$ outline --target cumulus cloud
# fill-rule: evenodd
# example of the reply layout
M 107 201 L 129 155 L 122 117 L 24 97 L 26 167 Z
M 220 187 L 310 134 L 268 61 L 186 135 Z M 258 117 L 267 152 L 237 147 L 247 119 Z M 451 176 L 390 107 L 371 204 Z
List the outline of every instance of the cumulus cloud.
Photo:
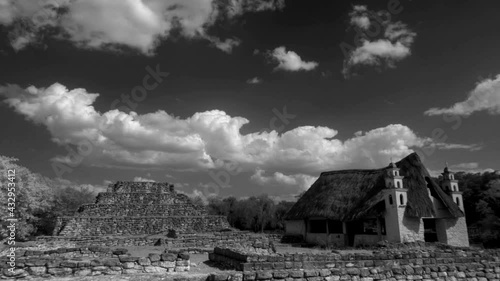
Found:
M 136 49 L 145 54 L 152 54 L 160 41 L 169 38 L 174 30 L 178 30 L 181 35 L 187 38 L 201 38 L 209 40 L 216 47 L 226 52 L 230 52 L 232 48 L 240 44 L 238 39 L 228 39 L 223 41 L 206 33 L 221 17 L 233 18 L 249 12 L 283 9 L 284 1 L 273 1 L 259 0 L 253 1 L 233 0 L 229 1 L 215 0 L 112 0 L 105 1 L 97 0 L 74 1 L 66 0 L 43 0 L 39 1 L 25 0 L 12 1 L 6 0 L 0 0 L 0 24 L 8 27 L 13 30 L 10 35 L 12 48 L 19 50 L 39 40 L 40 33 L 53 34 L 58 38 L 70 40 L 78 46 L 88 48 L 115 48 L 119 46 L 126 46 Z M 45 32 L 47 28 L 52 28 L 51 32 Z
M 366 6 L 354 6 L 349 15 L 351 26 L 355 28 L 358 34 L 362 35 L 356 47 L 352 47 L 346 55 L 347 57 L 344 62 L 343 74 L 348 77 L 353 67 L 358 65 L 395 67 L 395 63 L 411 55 L 411 46 L 417 34 L 410 30 L 407 25 L 400 22 L 391 22 L 387 20 L 382 20 L 382 12 L 377 12 L 369 11 Z M 378 31 L 380 28 L 383 32 Z
M 154 182 L 156 181 L 151 179 L 140 177 L 141 176 L 137 176 L 133 178 L 133 181 L 136 182 Z
M 469 116 L 475 112 L 485 111 L 492 115 L 496 115 L 500 114 L 500 75 L 498 75 L 494 78 L 481 80 L 469 94 L 466 100 L 455 104 L 448 108 L 431 108 L 424 113 L 425 115 L 430 116 L 441 115 L 445 114 L 452 115 Z
M 210 196 L 207 197 L 203 192 L 197 189 L 195 189 L 191 191 L 193 192 L 188 192 L 181 190 L 176 190 L 177 192 L 185 195 L 192 199 L 197 200 L 201 200 L 201 202 L 205 205 L 209 204 L 208 203 L 208 198 L 209 200 Z
M 280 172 L 276 172 L 270 176 L 265 176 L 265 171 L 261 169 L 256 169 L 255 173 L 251 176 L 251 180 L 252 180 L 260 185 L 276 185 L 293 186 L 297 186 L 304 190 L 308 189 L 317 178 L 313 176 L 302 174 L 286 175 Z
M 254 77 L 249 79 L 245 82 L 247 83 L 250 84 L 258 84 L 262 83 L 262 79 L 258 77 Z
M 250 172 L 259 169 L 266 171 L 277 181 L 295 180 L 296 184 L 306 183 L 306 177 L 299 174 L 313 176 L 322 171 L 350 168 L 371 168 L 384 166 L 388 164 L 390 157 L 403 157 L 412 152 L 412 147 L 422 147 L 429 144 L 429 140 L 418 136 L 407 126 L 394 124 L 364 132 L 357 132 L 353 137 L 343 140 L 336 138 L 337 131 L 328 127 L 316 126 L 301 126 L 279 133 L 275 130 L 242 134 L 240 129 L 250 121 L 240 116 L 231 116 L 220 110 L 198 112 L 184 119 L 177 117 L 162 110 L 148 114 L 126 113 L 115 109 L 104 112 L 97 112 L 93 105 L 99 94 L 91 93 L 81 88 L 70 90 L 57 82 L 47 88 L 37 88 L 33 86 L 23 89 L 16 85 L 0 86 L 0 95 L 5 97 L 4 102 L 28 120 L 46 127 L 55 143 L 80 152 L 81 159 L 72 154 L 57 156 L 53 159 L 73 167 L 77 160 L 86 165 L 127 168 L 152 168 L 168 170 L 205 170 L 222 168 L 227 161 L 236 162 L 241 170 Z
M 318 66 L 318 62 L 311 61 L 307 62 L 302 60 L 300 56 L 294 51 L 287 51 L 284 46 L 275 48 L 272 52 L 268 52 L 268 53 L 272 59 L 278 63 L 278 66 L 275 67 L 275 70 L 296 71 L 309 71 L 314 69 Z

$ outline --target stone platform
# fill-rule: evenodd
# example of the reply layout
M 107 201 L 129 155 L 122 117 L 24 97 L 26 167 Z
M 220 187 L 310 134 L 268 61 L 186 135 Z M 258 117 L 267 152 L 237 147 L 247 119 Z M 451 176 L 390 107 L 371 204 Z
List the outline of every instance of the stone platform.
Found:
M 110 184 L 106 192 L 99 193 L 95 204 L 85 204 L 80 208 L 74 217 L 59 217 L 54 231 L 54 235 L 75 237 L 80 236 L 123 235 L 150 235 L 166 233 L 170 229 L 183 232 L 207 232 L 218 231 L 230 227 L 225 216 L 210 216 L 203 206 L 194 205 L 187 196 L 176 192 L 173 185 L 168 183 L 144 182 L 123 182 L 119 181 L 114 184 Z

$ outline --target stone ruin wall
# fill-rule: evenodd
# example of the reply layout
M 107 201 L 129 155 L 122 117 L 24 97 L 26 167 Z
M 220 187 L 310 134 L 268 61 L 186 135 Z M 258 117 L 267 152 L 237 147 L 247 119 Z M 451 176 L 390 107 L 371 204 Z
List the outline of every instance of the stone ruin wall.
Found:
M 463 281 L 495 281 L 500 279 L 500 250 L 474 250 L 466 248 L 461 249 L 431 250 L 400 250 L 378 251 L 371 255 L 367 254 L 336 254 L 332 253 L 316 254 L 309 253 L 293 254 L 256 254 L 245 252 L 240 249 L 216 248 L 209 256 L 211 261 L 221 263 L 240 271 L 240 273 L 221 273 L 211 279 L 221 281 L 229 280 L 258 281 L 262 280 L 271 281 L 275 280 L 298 281 L 337 281 L 342 280 L 363 281 L 386 280 Z
M 59 217 L 53 235 L 68 236 L 134 235 L 153 234 L 161 234 L 171 229 L 183 232 L 208 232 L 217 231 L 230 227 L 225 216 L 208 216 L 205 207 L 194 205 L 186 195 L 175 192 L 172 184 L 151 182 L 118 182 L 110 184 L 106 192 L 99 193 L 95 204 L 84 204 L 73 217 Z
M 189 254 L 182 252 L 162 253 L 164 254 L 151 253 L 145 257 L 133 256 L 129 254 L 127 249 L 117 249 L 113 250 L 109 248 L 92 246 L 88 247 L 62 248 L 44 251 L 22 250 L 17 250 L 14 265 L 14 270 L 10 271 L 11 265 L 10 257 L 0 257 L 0 279 L 24 279 L 30 277 L 43 277 L 47 278 L 54 277 L 72 276 L 76 277 L 81 276 L 112 275 L 127 274 L 150 273 L 162 274 L 170 272 L 184 272 L 190 270 L 190 258 Z
M 48 247 L 55 245 L 75 246 L 96 245 L 104 247 L 141 246 L 163 246 L 169 249 L 180 249 L 188 251 L 191 253 L 208 252 L 212 252 L 215 247 L 231 247 L 260 244 L 279 244 L 283 236 L 279 234 L 263 234 L 246 231 L 224 231 L 220 232 L 182 234 L 176 238 L 164 237 L 160 238 L 156 237 L 140 236 L 136 237 L 98 236 L 71 237 L 65 236 L 41 236 L 37 237 L 37 245 L 44 245 Z

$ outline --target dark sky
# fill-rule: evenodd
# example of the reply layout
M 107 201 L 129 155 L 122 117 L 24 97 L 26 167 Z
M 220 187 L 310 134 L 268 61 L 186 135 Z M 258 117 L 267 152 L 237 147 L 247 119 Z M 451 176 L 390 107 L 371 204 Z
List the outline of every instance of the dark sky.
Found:
M 401 22 L 412 33 L 413 43 L 404 46 L 410 52 L 400 59 L 380 58 L 378 63 L 353 65 L 347 78 L 342 72 L 346 58 L 339 45 L 343 42 L 354 46 L 355 34 L 351 20 L 353 7 L 360 6 L 375 12 L 387 9 L 388 1 L 285 1 L 284 7 L 259 11 L 247 11 L 234 18 L 221 18 L 203 27 L 203 32 L 217 38 L 236 38 L 242 42 L 229 53 L 214 47 L 204 36 L 185 36 L 180 28 L 161 38 L 149 55 L 131 44 L 110 42 L 96 47 L 77 38 L 53 34 L 60 31 L 39 29 L 35 41 L 16 50 L 11 43 L 16 23 L 5 20 L 1 26 L 0 81 L 4 99 L 23 96 L 12 89 L 33 86 L 42 91 L 55 83 L 63 84 L 69 91 L 81 87 L 85 93 L 99 93 L 98 97 L 90 105 L 100 117 L 112 110 L 111 103 L 141 83 L 148 67 L 157 67 L 170 74 L 135 107 L 136 117 L 161 111 L 182 121 L 192 118 L 197 113 L 218 109 L 231 118 L 242 117 L 250 122 L 235 131 L 242 135 L 271 130 L 269 123 L 284 106 L 295 117 L 279 131 L 276 142 L 282 144 L 271 149 L 272 159 L 250 158 L 248 149 L 258 144 L 237 143 L 237 152 L 223 144 L 235 133 L 224 134 L 233 123 L 219 129 L 212 119 L 200 125 L 189 125 L 190 134 L 198 136 L 210 158 L 242 163 L 242 172 L 230 176 L 230 188 L 222 188 L 221 195 L 246 196 L 265 193 L 286 198 L 300 191 L 322 171 L 347 168 L 376 168 L 388 164 L 391 156 L 396 160 L 413 151 L 420 151 L 429 170 L 440 171 L 446 161 L 457 170 L 480 171 L 486 169 L 499 169 L 500 82 L 495 77 L 500 74 L 498 1 L 401 1 L 402 12 L 391 15 L 391 23 Z M 186 192 L 201 191 L 215 180 L 210 176 L 225 170 L 219 166 L 207 167 L 190 166 L 173 157 L 157 160 L 155 152 L 161 151 L 140 138 L 135 145 L 121 144 L 112 137 L 133 140 L 128 134 L 136 127 L 123 126 L 121 131 L 107 131 L 107 145 L 99 146 L 98 153 L 87 157 L 62 177 L 78 184 L 102 185 L 104 181 L 131 180 L 136 177 L 173 182 Z M 49 177 L 56 177 L 53 167 L 55 157 L 67 155 L 67 147 L 75 147 L 78 132 L 71 132 L 71 140 L 62 141 L 61 132 L 76 127 L 50 126 L 51 116 L 61 122 L 73 122 L 62 113 L 66 109 L 40 105 L 41 119 L 28 116 L 11 103 L 1 102 L 0 112 L 3 128 L 0 140 L 0 154 L 19 158 L 21 165 Z M 317 62 L 311 70 L 277 69 L 278 60 L 273 58 L 273 50 L 281 46 L 296 53 L 302 62 Z M 489 100 L 484 107 L 472 106 L 469 114 L 433 115 L 423 114 L 431 108 L 448 108 L 465 101 L 472 93 Z M 171 119 L 161 119 L 156 123 L 148 119 L 141 124 L 152 126 L 151 142 L 161 142 L 163 137 L 176 136 L 181 144 L 187 129 L 170 129 Z M 105 153 L 122 150 L 132 153 L 152 153 L 149 163 L 130 162 Z M 323 135 L 317 128 L 336 130 L 336 135 Z M 29 96 L 24 101 L 34 104 L 45 102 Z M 487 83 L 488 98 L 477 86 Z M 260 84 L 246 83 L 252 77 L 259 77 Z M 371 42 L 384 39 L 383 34 L 367 40 Z M 394 129 L 390 124 L 399 124 L 406 130 Z M 284 133 L 295 129 L 295 133 L 285 138 Z M 436 140 L 435 132 L 441 132 L 442 137 Z M 421 153 L 425 146 L 430 153 Z M 395 142 L 399 145 L 391 152 Z M 412 132 L 412 136 L 400 132 Z

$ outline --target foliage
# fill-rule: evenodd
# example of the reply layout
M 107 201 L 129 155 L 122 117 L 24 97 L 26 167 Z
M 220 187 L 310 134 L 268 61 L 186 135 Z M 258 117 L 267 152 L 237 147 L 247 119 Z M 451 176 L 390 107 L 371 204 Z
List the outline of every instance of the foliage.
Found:
M 51 235 L 54 228 L 57 217 L 66 216 L 73 216 L 81 205 L 85 204 L 94 203 L 96 194 L 88 187 L 80 186 L 78 188 L 66 186 L 54 188 L 54 199 L 53 204 L 50 209 L 45 212 L 37 214 L 39 217 L 36 234 L 39 235 Z
M 15 184 L 15 204 L 14 217 L 18 220 L 16 223 L 16 238 L 21 240 L 32 234 L 36 230 L 35 226 L 39 218 L 35 214 L 49 210 L 53 203 L 53 193 L 50 187 L 47 183 L 47 179 L 40 175 L 33 173 L 28 169 L 17 164 L 18 159 L 2 156 L 0 156 L 0 181 L 2 184 L 0 195 L 0 202 L 2 202 L 0 209 L 0 216 L 2 219 L 2 233 L 0 233 L 0 239 L 4 239 L 7 235 L 5 226 L 6 222 L 5 219 L 11 216 L 7 205 L 8 191 L 7 186 L 9 182 L 8 175 L 8 170 L 15 170 L 15 177 L 11 178 Z
M 9 180 L 7 177 L 9 170 L 15 170 L 15 176 L 13 180 L 15 184 L 15 203 L 14 217 L 17 219 L 15 232 L 17 240 L 24 240 L 37 233 L 47 234 L 51 233 L 48 229 L 56 216 L 65 215 L 71 215 L 82 203 L 86 203 L 95 198 L 95 194 L 91 194 L 90 190 L 82 189 L 79 190 L 64 186 L 57 182 L 32 172 L 28 169 L 16 163 L 18 159 L 13 158 L 0 155 L 0 181 L 2 185 L 0 193 L 0 215 L 2 227 L 0 234 L 0 240 L 3 240 L 8 234 L 6 227 L 9 222 L 5 220 L 10 217 L 10 212 L 7 205 L 8 191 L 7 187 Z
M 500 247 L 500 174 L 497 172 L 489 172 L 472 174 L 468 173 L 460 172 L 455 174 L 455 178 L 459 181 L 459 189 L 463 192 L 464 204 L 466 215 L 466 219 L 468 223 L 469 227 L 475 227 L 479 229 L 481 234 L 479 238 L 480 242 L 483 242 L 486 247 Z
M 274 202 L 269 196 L 264 194 L 256 197 L 255 196 L 245 199 L 241 199 L 239 200 L 234 197 L 228 197 L 223 199 L 217 198 L 213 198 L 209 199 L 208 208 L 210 214 L 227 216 L 230 225 L 237 228 L 245 230 L 251 230 L 257 232 L 262 232 L 265 230 L 284 230 L 284 216 L 294 203 L 282 201 L 278 203 Z

